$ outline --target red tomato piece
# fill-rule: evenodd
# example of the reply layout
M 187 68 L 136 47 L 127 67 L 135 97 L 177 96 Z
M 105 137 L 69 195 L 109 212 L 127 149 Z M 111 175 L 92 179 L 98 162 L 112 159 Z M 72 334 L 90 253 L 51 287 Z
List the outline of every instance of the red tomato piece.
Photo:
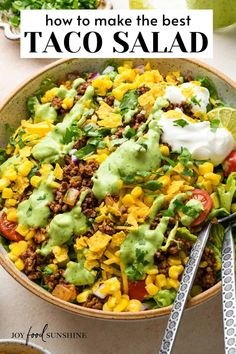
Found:
M 197 226 L 203 222 L 206 218 L 210 212 L 212 208 L 213 204 L 212 200 L 210 196 L 206 191 L 199 189 L 194 189 L 193 192 L 193 198 L 199 200 L 202 204 L 204 209 L 198 217 L 198 218 L 193 221 L 191 225 L 192 226 Z
M 24 239 L 16 230 L 18 224 L 14 222 L 8 221 L 5 213 L 2 213 L 0 216 L 0 234 L 1 232 L 3 236 L 9 240 L 15 242 L 17 242 Z
M 236 150 L 233 150 L 226 158 L 224 161 L 223 166 L 225 176 L 227 176 L 232 172 L 236 172 Z
M 145 288 L 146 284 L 145 285 L 145 280 L 137 280 L 139 281 L 129 282 L 129 295 L 130 299 L 136 299 L 140 301 L 143 301 L 144 299 L 148 294 Z

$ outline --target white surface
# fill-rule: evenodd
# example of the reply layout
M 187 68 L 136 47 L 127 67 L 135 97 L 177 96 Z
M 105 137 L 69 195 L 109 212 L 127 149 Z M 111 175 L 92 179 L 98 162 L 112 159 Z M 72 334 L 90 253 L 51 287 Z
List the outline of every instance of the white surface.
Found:
M 0 269 L 0 338 L 10 338 L 13 332 L 24 332 L 24 339 L 31 325 L 32 331 L 41 332 L 45 324 L 48 323 L 48 332 L 86 332 L 87 339 L 48 339 L 44 346 L 54 354 L 157 354 L 167 319 L 158 319 L 133 323 L 123 322 L 116 323 L 108 321 L 104 322 L 81 317 L 67 313 L 39 299 L 23 288 L 2 269 Z M 209 302 L 185 313 L 173 354 L 223 354 L 223 339 L 220 295 Z M 0 101 L 4 98 L 7 94 L 30 75 L 50 62 L 49 60 L 23 60 L 19 58 L 19 44 L 8 42 L 0 33 Z M 214 35 L 214 59 L 205 60 L 232 78 L 236 79 L 235 59 L 236 55 L 236 27 L 230 30 L 219 32 Z M 42 340 L 32 340 L 41 346 Z M 183 4 L 182 0 L 172 2 L 175 4 Z M 164 2 L 170 4 L 171 0 L 165 0 Z

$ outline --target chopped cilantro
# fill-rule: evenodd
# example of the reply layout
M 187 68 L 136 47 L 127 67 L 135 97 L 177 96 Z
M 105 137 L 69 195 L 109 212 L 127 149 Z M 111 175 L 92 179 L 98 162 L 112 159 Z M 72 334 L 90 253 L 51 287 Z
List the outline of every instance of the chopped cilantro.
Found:
M 71 143 L 74 139 L 78 139 L 82 136 L 82 132 L 77 126 L 73 125 L 71 127 L 67 128 L 64 136 L 63 137 L 62 142 L 63 144 L 67 144 Z
M 163 184 L 157 181 L 153 180 L 154 181 L 148 181 L 141 186 L 145 189 L 146 189 L 154 191 L 158 190 L 162 188 Z
M 12 127 L 11 127 L 9 123 L 7 123 L 3 126 L 5 126 L 5 129 L 8 134 L 12 135 L 14 132 L 16 130 Z
M 192 96 L 190 100 L 191 102 L 192 103 L 199 106 L 200 108 L 201 104 L 201 99 L 197 99 L 196 96 L 193 96 L 193 98 Z
M 163 216 L 170 217 L 174 216 L 175 214 L 175 212 L 173 210 L 169 209 L 168 209 L 163 212 Z
M 198 76 L 194 79 L 200 82 L 203 87 L 207 88 L 210 94 L 210 97 L 216 100 L 218 99 L 218 94 L 215 86 L 213 82 L 207 77 L 202 76 Z
M 8 156 L 5 149 L 1 148 L 0 149 L 0 165 L 6 161 L 8 157 Z
M 181 150 L 181 152 L 178 158 L 179 161 L 183 166 L 188 167 L 190 163 L 192 158 L 190 153 L 188 149 L 182 147 Z
M 183 128 L 184 127 L 190 124 L 185 120 L 183 119 L 179 119 L 174 121 L 174 126 L 179 126 Z
M 129 90 L 123 97 L 120 106 L 121 114 L 123 115 L 129 111 L 134 109 L 137 108 L 138 104 L 138 95 L 137 90 Z
M 214 119 L 211 121 L 210 122 L 211 131 L 214 132 L 217 130 L 220 124 L 220 120 L 218 119 Z

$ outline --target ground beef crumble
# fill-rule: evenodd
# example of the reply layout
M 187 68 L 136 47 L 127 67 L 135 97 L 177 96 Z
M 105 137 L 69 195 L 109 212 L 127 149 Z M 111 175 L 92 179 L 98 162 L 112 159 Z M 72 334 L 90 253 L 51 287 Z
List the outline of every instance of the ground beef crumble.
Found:
M 38 253 L 36 251 L 34 246 L 31 246 L 19 257 L 23 260 L 24 264 L 24 272 L 28 277 L 31 280 L 37 280 L 41 278 L 42 276 L 41 266 L 43 263 L 43 257 Z
M 84 307 L 90 308 L 98 310 L 102 310 L 103 306 L 104 302 L 105 304 L 106 299 L 101 299 L 94 295 L 90 294 L 86 302 L 82 303 L 81 305 Z
M 82 205 L 82 209 L 87 217 L 95 217 L 97 213 L 93 210 L 97 205 L 97 201 L 93 195 L 91 188 L 93 183 L 91 178 L 94 174 L 94 172 L 98 169 L 99 165 L 95 160 L 73 162 L 70 155 L 65 156 L 65 162 L 66 164 L 63 169 L 63 180 L 59 189 L 56 190 L 55 195 L 55 200 L 49 203 L 49 207 L 54 214 L 69 211 L 74 207 L 69 205 L 64 202 L 64 198 L 66 193 L 69 188 L 73 188 L 78 189 L 80 193 L 85 189 L 88 189 L 88 193 Z
M 197 273 L 194 283 L 195 285 L 199 285 L 204 291 L 216 284 L 217 280 L 216 261 L 213 250 L 207 247 L 206 246 L 202 257 L 201 262 L 207 262 L 207 266 L 203 268 L 199 267 Z M 168 262 L 168 258 L 171 254 L 171 256 L 178 256 L 180 251 L 183 250 L 186 254 L 187 257 L 190 254 L 193 244 L 192 242 L 181 239 L 177 239 L 179 246 L 173 244 L 168 248 L 166 253 L 160 250 L 156 252 L 155 257 L 155 264 L 157 265 L 159 273 L 168 276 L 168 270 L 170 266 Z

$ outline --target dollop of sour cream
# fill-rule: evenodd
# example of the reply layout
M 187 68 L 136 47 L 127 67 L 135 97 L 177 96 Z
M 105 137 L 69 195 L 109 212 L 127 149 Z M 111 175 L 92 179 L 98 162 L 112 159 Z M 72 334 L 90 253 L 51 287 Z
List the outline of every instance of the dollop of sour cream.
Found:
M 184 115 L 180 118 L 185 120 L 188 124 L 183 127 L 179 126 L 175 123 L 177 119 L 173 119 L 163 113 L 159 120 L 159 124 L 163 131 L 161 138 L 162 142 L 168 143 L 172 147 L 173 151 L 180 152 L 182 146 L 188 149 L 194 159 L 201 160 L 210 160 L 215 165 L 222 163 L 232 150 L 236 149 L 236 144 L 234 138 L 228 130 L 224 128 L 219 128 L 214 131 L 213 132 L 210 126 L 210 122 L 206 121 L 193 123 L 186 119 Z M 177 108 L 176 111 L 181 112 Z
M 188 82 L 190 83 L 185 83 L 178 86 L 167 86 L 165 91 L 164 98 L 168 100 L 170 103 L 177 104 L 185 103 L 186 102 L 190 104 L 192 112 L 195 113 L 199 112 L 202 113 L 206 113 L 209 102 L 210 95 L 208 89 L 199 85 L 198 84 L 193 82 Z

